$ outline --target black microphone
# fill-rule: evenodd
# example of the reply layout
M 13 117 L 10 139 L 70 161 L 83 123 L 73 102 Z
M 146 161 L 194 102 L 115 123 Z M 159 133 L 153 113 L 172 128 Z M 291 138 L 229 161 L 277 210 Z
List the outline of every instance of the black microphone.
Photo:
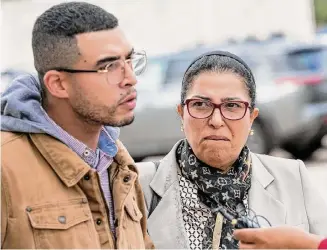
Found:
M 255 221 L 250 219 L 246 216 L 241 216 L 238 218 L 236 218 L 225 209 L 221 206 L 213 210 L 213 212 L 216 213 L 220 212 L 227 220 L 231 222 L 231 223 L 236 229 L 251 228 L 260 228 L 260 225 Z

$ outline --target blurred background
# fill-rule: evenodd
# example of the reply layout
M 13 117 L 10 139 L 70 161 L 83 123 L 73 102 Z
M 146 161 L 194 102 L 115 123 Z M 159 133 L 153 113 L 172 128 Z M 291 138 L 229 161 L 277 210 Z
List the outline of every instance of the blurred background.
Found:
M 89 2 L 99 5 L 118 17 L 121 26 L 137 49 L 145 49 L 149 57 L 147 71 L 139 78 L 138 91 L 138 100 L 135 123 L 121 129 L 121 139 L 136 161 L 161 159 L 183 135 L 180 129 L 181 122 L 176 113 L 176 106 L 179 102 L 181 82 L 185 70 L 190 62 L 201 53 L 211 50 L 227 50 L 238 55 L 248 63 L 255 74 L 257 84 L 258 106 L 261 114 L 254 125 L 255 134 L 249 138 L 248 145 L 254 152 L 304 160 L 315 183 L 327 200 L 327 18 L 327 0 L 166 0 L 94 0 Z M 31 39 L 32 28 L 37 16 L 53 5 L 65 1 L 45 0 L 1 0 L 1 53 L 1 92 L 5 89 L 14 77 L 25 72 L 34 72 Z

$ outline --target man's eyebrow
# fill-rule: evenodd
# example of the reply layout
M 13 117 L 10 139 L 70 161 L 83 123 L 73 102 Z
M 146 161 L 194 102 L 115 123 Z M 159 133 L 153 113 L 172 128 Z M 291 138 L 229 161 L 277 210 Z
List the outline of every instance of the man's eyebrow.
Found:
M 106 57 L 97 61 L 96 66 L 97 67 L 105 63 L 107 63 L 117 60 L 121 58 L 120 56 L 110 56 Z M 125 58 L 127 58 L 127 59 L 131 57 L 131 56 L 134 52 L 134 48 L 133 48 L 126 54 Z

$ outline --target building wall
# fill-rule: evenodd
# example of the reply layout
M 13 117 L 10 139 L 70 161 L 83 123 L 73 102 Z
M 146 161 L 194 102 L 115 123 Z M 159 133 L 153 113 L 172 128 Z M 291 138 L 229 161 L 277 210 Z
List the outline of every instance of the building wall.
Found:
M 120 19 L 120 23 L 127 35 L 136 47 L 144 49 L 150 54 L 155 54 L 168 52 L 191 46 L 197 43 L 216 43 L 230 37 L 243 38 L 248 35 L 257 35 L 263 38 L 272 32 L 281 31 L 297 39 L 311 39 L 314 27 L 311 4 L 311 0 L 164 0 L 89 0 L 89 2 L 96 4 L 106 9 L 114 14 Z M 44 0 L 2 0 L 1 50 L 2 54 L 1 68 L 15 67 L 29 69 L 33 67 L 31 44 L 31 33 L 34 21 L 41 13 L 54 4 L 66 1 Z

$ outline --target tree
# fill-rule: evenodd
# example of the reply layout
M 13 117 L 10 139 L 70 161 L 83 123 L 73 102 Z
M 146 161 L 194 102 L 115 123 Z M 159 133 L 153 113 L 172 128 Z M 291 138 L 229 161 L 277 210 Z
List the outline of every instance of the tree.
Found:
M 318 26 L 322 25 L 326 25 L 327 23 L 327 0 L 314 0 L 314 4 L 315 14 L 316 22 Z

